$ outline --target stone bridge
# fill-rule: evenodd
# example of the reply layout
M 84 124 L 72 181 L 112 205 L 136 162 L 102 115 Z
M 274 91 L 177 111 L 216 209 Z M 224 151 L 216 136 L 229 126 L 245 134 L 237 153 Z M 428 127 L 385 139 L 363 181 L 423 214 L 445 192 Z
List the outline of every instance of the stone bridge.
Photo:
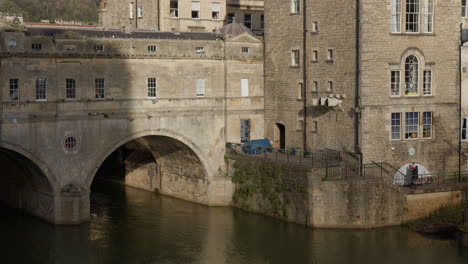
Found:
M 88 221 L 90 214 L 90 187 L 97 173 L 111 173 L 101 169 L 116 160 L 124 164 L 125 176 L 131 175 L 130 185 L 210 206 L 229 205 L 232 198 L 233 186 L 225 171 L 225 142 L 241 142 L 241 124 L 249 124 L 243 136 L 254 139 L 263 138 L 263 43 L 248 32 L 225 35 L 210 33 L 179 33 L 148 31 L 125 32 L 90 28 L 31 27 L 20 29 L 0 26 L 0 201 L 56 224 L 74 224 Z

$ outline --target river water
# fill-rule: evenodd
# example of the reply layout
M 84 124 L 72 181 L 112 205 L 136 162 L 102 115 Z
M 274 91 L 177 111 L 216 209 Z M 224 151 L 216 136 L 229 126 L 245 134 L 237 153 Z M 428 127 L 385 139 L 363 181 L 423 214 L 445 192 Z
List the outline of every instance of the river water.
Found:
M 103 263 L 122 264 L 180 263 L 237 264 L 245 263 L 338 264 L 348 263 L 365 264 L 405 263 L 418 264 L 436 263 L 440 264 L 457 263 L 468 263 L 468 250 L 459 246 L 457 241 L 430 239 L 398 227 L 369 230 L 330 230 L 306 229 L 302 226 L 230 208 L 211 208 L 131 188 L 109 183 L 94 184 L 92 196 L 92 219 L 90 223 L 78 226 L 52 226 L 8 208 L 0 208 L 0 263 L 46 263 L 69 264 Z

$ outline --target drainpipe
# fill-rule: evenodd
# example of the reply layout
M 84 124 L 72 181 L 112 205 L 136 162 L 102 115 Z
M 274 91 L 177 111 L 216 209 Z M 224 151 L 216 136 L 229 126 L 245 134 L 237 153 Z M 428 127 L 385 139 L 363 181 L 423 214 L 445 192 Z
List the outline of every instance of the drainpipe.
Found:
M 361 5 L 360 0 L 356 0 L 356 34 L 355 39 L 356 37 L 355 70 L 355 100 L 354 105 L 355 103 L 354 132 L 354 140 L 355 148 L 354 146 L 355 151 L 361 158 L 362 163 L 362 155 L 359 143 L 360 139 L 359 134 L 360 136 L 360 119 L 361 115 L 360 102 L 360 55 L 361 51 L 360 34 L 360 9 Z
M 461 182 L 461 164 L 462 160 L 461 141 L 462 141 L 461 134 L 461 130 L 462 110 L 462 78 L 461 76 L 462 72 L 461 67 L 462 69 L 462 46 L 464 45 L 463 34 L 463 23 L 461 23 L 460 26 L 460 31 L 459 52 L 459 128 L 458 132 L 459 138 L 458 150 L 459 156 L 458 173 L 459 171 L 458 181 Z
M 303 82 L 302 86 L 303 100 L 303 117 L 304 115 L 303 122 L 303 148 L 304 152 L 307 152 L 307 63 L 307 9 L 307 0 L 303 0 L 303 61 Z
M 160 7 L 161 1 L 158 1 L 157 4 L 157 12 L 158 16 L 157 21 L 157 27 L 158 31 L 161 31 L 160 24 L 161 15 L 160 12 Z
M 135 0 L 135 27 L 137 30 L 138 26 L 138 0 Z

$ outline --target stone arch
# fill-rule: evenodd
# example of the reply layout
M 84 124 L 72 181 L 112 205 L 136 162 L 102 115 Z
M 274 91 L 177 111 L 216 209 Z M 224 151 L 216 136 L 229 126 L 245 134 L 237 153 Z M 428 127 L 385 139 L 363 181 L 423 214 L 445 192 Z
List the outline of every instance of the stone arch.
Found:
M 395 174 L 393 180 L 395 184 L 404 185 L 410 185 L 412 182 L 412 175 L 411 175 L 409 170 L 410 166 L 414 165 L 418 167 L 418 178 L 429 178 L 430 176 L 430 172 L 422 165 L 418 163 L 414 162 L 410 163 L 408 163 L 399 168 L 399 170 Z
M 0 141 L 0 148 L 2 148 L 15 153 L 22 156 L 31 162 L 31 166 L 32 165 L 36 166 L 48 181 L 54 193 L 55 192 L 59 192 L 60 188 L 57 179 L 54 174 L 46 162 L 33 153 L 27 150 L 16 144 L 12 144 L 4 141 Z
M 158 129 L 156 130 L 146 130 L 130 134 L 120 139 L 115 142 L 103 153 L 95 163 L 90 173 L 87 177 L 85 183 L 85 187 L 90 187 L 95 176 L 100 167 L 106 159 L 108 157 L 115 151 L 120 147 L 128 143 L 139 139 L 151 137 L 164 137 L 170 140 L 174 140 L 181 143 L 187 148 L 186 150 L 193 152 L 194 156 L 199 160 L 201 166 L 202 166 L 206 181 L 212 171 L 213 171 L 208 160 L 201 150 L 194 142 L 182 135 L 169 130 L 163 129 Z M 155 155 L 155 159 L 159 158 L 157 151 L 152 153 Z

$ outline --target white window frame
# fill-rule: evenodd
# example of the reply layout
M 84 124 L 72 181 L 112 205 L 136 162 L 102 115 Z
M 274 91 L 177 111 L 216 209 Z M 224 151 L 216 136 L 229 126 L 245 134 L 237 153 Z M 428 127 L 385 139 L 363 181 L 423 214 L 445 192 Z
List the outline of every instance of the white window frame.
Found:
M 434 18 L 435 0 L 424 0 L 424 33 L 433 33 L 434 31 Z
M 400 97 L 401 95 L 401 71 L 399 70 L 391 70 L 390 75 L 390 96 L 393 97 Z M 396 95 L 394 92 L 396 87 L 398 91 L 398 92 Z M 396 74 L 394 77 L 394 73 Z
M 197 78 L 196 81 L 196 96 L 199 97 L 205 97 L 206 91 L 206 83 L 204 78 Z
M 179 18 L 179 0 L 170 0 L 170 17 L 173 18 Z M 176 3 L 175 7 L 172 6 L 172 3 Z
M 103 78 L 96 78 L 95 81 L 95 99 L 102 100 L 106 98 L 105 81 L 105 79 Z
M 401 140 L 402 138 L 402 131 L 403 125 L 402 127 L 403 122 L 402 113 L 400 112 L 396 112 L 398 113 L 391 113 L 390 118 L 391 118 L 390 133 L 390 140 L 392 141 Z M 394 137 L 392 136 L 397 134 L 397 132 L 394 133 L 394 128 L 398 128 L 399 132 L 398 133 L 398 138 L 392 138 Z M 394 115 L 398 115 L 399 117 L 397 120 L 396 116 L 394 119 Z M 398 124 L 396 123 L 398 120 Z
M 20 83 L 19 79 L 9 79 L 9 95 L 10 101 L 14 102 L 18 102 L 20 100 L 19 87 Z
M 47 101 L 47 78 L 38 78 L 40 79 L 36 79 L 36 101 Z
M 143 6 L 141 5 L 137 7 L 137 18 L 143 18 Z
M 334 82 L 332 81 L 327 81 L 327 92 L 332 93 L 333 93 L 334 89 Z
M 249 79 L 247 78 L 241 78 L 241 97 L 248 97 L 249 95 Z
M 131 2 L 129 4 L 129 19 L 133 19 L 134 17 L 134 4 L 135 3 Z
M 404 128 L 404 139 L 407 140 L 416 140 L 421 138 L 420 131 L 420 113 L 418 112 L 405 112 L 405 116 L 404 121 L 405 119 Z M 413 128 L 417 128 L 416 132 L 413 131 L 409 132 L 408 133 L 408 129 L 409 127 Z M 415 137 L 408 137 L 408 135 L 406 135 L 410 133 L 412 134 L 415 133 L 418 135 Z M 408 117 L 409 113 L 410 114 L 416 115 L 412 117 Z M 407 123 L 411 121 L 412 121 L 411 124 L 409 124 Z M 413 123 L 416 122 L 416 124 Z
M 422 119 L 423 117 L 422 128 L 422 139 L 432 139 L 433 137 L 433 112 L 432 112 L 427 111 L 422 113 L 423 114 Z M 425 129 L 428 128 L 430 129 L 430 136 L 425 136 Z M 426 116 L 429 112 L 430 116 L 430 123 L 426 122 L 427 120 Z
M 301 6 L 300 5 L 300 0 L 291 0 L 291 14 L 299 14 Z
M 200 12 L 201 7 L 199 6 L 201 5 L 200 1 L 192 1 L 191 4 L 191 18 L 194 19 L 201 19 Z
M 300 51 L 298 50 L 292 50 L 291 53 L 291 66 L 294 67 L 300 67 Z
M 334 58 L 333 49 L 328 49 L 327 52 L 327 60 L 329 61 L 333 61 Z
M 153 77 L 149 77 L 151 78 L 147 78 L 147 97 L 151 99 L 157 98 L 157 78 Z
M 220 20 L 221 8 L 221 3 L 219 2 L 212 2 L 212 19 L 215 20 Z
M 404 95 L 407 96 L 419 96 L 420 92 L 420 79 L 421 65 L 421 61 L 419 57 L 414 54 L 409 54 L 405 59 L 403 63 L 404 71 L 403 81 L 404 85 Z M 417 67 L 415 71 L 414 69 L 412 70 L 417 72 L 415 76 L 413 76 L 413 82 L 415 77 L 416 79 L 416 83 L 415 85 L 416 89 L 416 93 L 412 92 L 412 93 L 408 92 L 408 87 L 411 82 L 407 82 L 407 76 L 410 76 L 411 71 L 407 71 L 407 64 L 410 65 L 407 61 L 412 55 L 416 59 L 417 64 L 416 62 Z M 413 85 L 414 87 L 414 82 Z
M 298 99 L 303 99 L 304 97 L 304 86 L 302 82 L 299 82 L 298 85 Z
M 423 87 L 422 92 L 423 96 L 432 96 L 434 91 L 433 92 L 434 86 L 434 75 L 433 70 L 424 70 L 423 73 Z M 429 73 L 429 80 L 427 80 L 426 72 L 427 73 Z M 426 92 L 427 89 L 429 89 L 429 93 Z
M 205 54 L 205 50 L 204 47 L 196 47 L 195 50 L 196 54 Z
M 248 55 L 249 53 L 249 47 L 243 47 L 242 46 L 241 51 L 243 55 Z
M 394 33 L 401 33 L 402 15 L 402 0 L 391 0 L 391 10 L 392 14 L 391 19 L 391 32 Z
M 421 2 L 423 0 L 405 0 L 405 33 L 413 34 L 416 33 L 416 34 L 421 32 Z M 414 10 L 411 12 L 407 11 L 411 8 L 407 8 L 412 5 L 415 6 Z M 408 22 L 410 17 L 414 17 L 413 22 Z M 413 28 L 412 32 L 409 28 Z
M 315 20 L 312 24 L 312 31 L 313 33 L 317 33 L 319 31 L 318 28 L 318 22 L 316 21 Z
M 66 89 L 65 90 L 65 98 L 68 100 L 76 100 L 77 98 L 77 84 L 76 80 L 71 78 L 68 78 L 64 81 L 66 82 L 65 85 Z

